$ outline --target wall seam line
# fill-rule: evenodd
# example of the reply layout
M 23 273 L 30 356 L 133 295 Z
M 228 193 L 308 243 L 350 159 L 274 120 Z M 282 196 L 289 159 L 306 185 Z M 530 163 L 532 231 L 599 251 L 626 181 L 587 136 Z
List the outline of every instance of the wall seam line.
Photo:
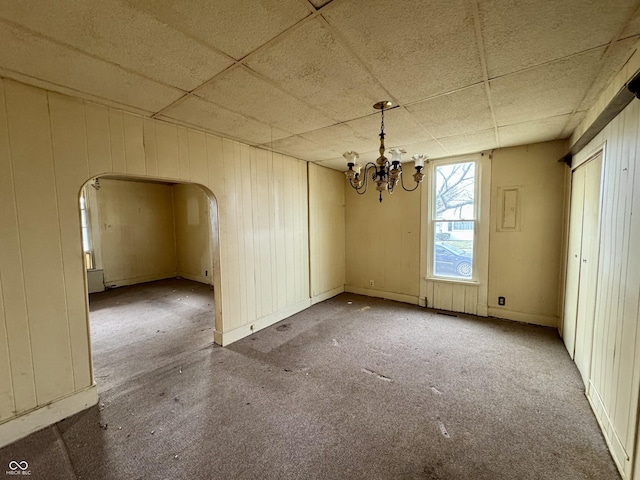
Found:
M 50 149 L 53 173 L 52 181 L 53 185 L 54 196 L 56 207 L 59 239 L 58 248 L 60 256 L 63 282 L 62 286 L 65 310 L 67 332 L 67 336 L 69 343 L 71 373 L 73 384 L 73 391 L 76 392 L 75 368 L 73 362 L 73 343 L 71 338 L 71 334 L 67 285 L 66 278 L 66 271 L 64 257 L 64 251 L 62 245 L 62 230 L 60 208 L 60 204 L 58 194 L 58 188 L 56 176 L 56 167 L 54 147 L 53 130 L 52 116 L 50 100 L 50 94 L 48 91 L 46 95 L 47 104 L 49 129 Z
M 16 221 L 16 232 L 19 248 L 19 261 L 21 274 L 24 304 L 25 310 L 28 336 L 29 354 L 31 362 L 31 369 L 32 387 L 35 403 L 34 407 L 39 406 L 35 377 L 35 369 L 33 363 L 33 355 L 31 327 L 28 302 L 26 297 L 27 293 L 25 278 L 24 273 L 23 246 L 20 229 L 20 218 L 18 210 L 17 198 L 15 194 L 16 190 L 15 177 L 13 166 L 13 158 L 11 144 L 11 137 L 9 125 L 9 112 L 7 104 L 7 94 L 4 90 L 4 105 L 7 121 L 7 136 L 9 144 L 9 166 L 15 202 L 14 203 L 14 209 Z M 15 383 L 14 386 L 14 401 L 17 410 L 17 403 L 15 399 Z

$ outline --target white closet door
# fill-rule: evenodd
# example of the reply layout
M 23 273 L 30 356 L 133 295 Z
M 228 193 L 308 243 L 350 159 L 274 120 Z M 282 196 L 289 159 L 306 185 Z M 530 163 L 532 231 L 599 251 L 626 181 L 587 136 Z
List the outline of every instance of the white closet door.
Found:
M 572 173 L 572 184 L 570 214 L 567 266 L 563 322 L 563 338 L 567 349 L 572 359 L 574 359 L 576 334 L 576 327 L 580 274 L 583 219 L 583 206 L 586 170 L 583 166 Z
M 601 154 L 582 167 L 585 171 L 583 210 L 580 273 L 576 329 L 575 354 L 575 362 L 582 376 L 584 383 L 588 384 L 591 363 L 594 323 L 595 304 L 597 281 L 598 249 L 598 232 L 602 158 Z

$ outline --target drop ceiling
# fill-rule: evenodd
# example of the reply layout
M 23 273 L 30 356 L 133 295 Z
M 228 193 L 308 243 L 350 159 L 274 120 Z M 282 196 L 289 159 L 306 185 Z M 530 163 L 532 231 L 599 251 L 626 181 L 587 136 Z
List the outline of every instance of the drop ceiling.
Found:
M 158 119 L 203 130 L 343 171 L 345 150 L 357 150 L 365 160 L 376 158 L 379 115 L 371 106 L 379 100 L 391 100 L 396 107 L 385 115 L 387 147 L 404 147 L 409 155 L 420 153 L 437 158 L 568 137 L 610 79 L 631 56 L 640 37 L 640 0 L 260 0 L 192 0 L 179 2 L 79 0 L 0 0 L 0 75 Z

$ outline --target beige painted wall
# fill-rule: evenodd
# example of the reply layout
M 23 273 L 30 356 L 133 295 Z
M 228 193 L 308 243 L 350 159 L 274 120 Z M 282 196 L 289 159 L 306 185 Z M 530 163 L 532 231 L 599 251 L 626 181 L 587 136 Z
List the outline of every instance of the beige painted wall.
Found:
M 343 291 L 345 282 L 345 209 L 344 174 L 336 171 L 309 163 L 309 222 L 311 262 L 311 296 L 314 303 L 323 300 Z
M 600 232 L 598 246 L 597 285 L 593 331 L 593 344 L 590 364 L 584 366 L 581 373 L 588 379 L 587 395 L 610 446 L 613 457 L 626 478 L 640 479 L 640 462 L 637 432 L 640 427 L 638 412 L 640 387 L 640 250 L 640 154 L 638 147 L 640 124 L 640 100 L 634 100 L 583 149 L 573 157 L 574 168 L 591 157 L 597 151 L 604 147 L 604 154 L 601 193 Z M 633 478 L 631 472 L 634 461 L 636 465 Z
M 174 219 L 172 186 L 168 184 L 115 180 L 102 178 L 100 182 L 100 189 L 96 192 L 100 230 L 100 239 L 105 286 L 110 287 L 121 286 L 167 278 L 176 277 L 176 237 L 174 229 Z
M 565 179 L 568 169 L 566 165 L 557 161 L 566 153 L 566 141 L 557 141 L 500 149 L 493 151 L 491 187 L 491 226 L 489 240 L 489 271 L 488 300 L 489 314 L 498 317 L 557 327 L 559 318 L 558 299 L 561 289 L 560 280 L 563 250 Z M 500 230 L 502 213 L 500 189 L 508 187 L 519 187 L 518 228 Z M 504 296 L 507 304 L 503 307 L 498 305 L 498 296 Z
M 210 233 L 210 212 L 209 199 L 203 190 L 195 185 L 187 184 L 174 184 L 171 189 L 173 194 L 173 206 L 175 225 L 176 255 L 176 265 L 177 275 L 192 280 L 212 285 L 212 266 Z
M 421 201 L 420 192 L 406 192 L 400 188 L 391 195 L 384 193 L 382 204 L 378 200 L 378 194 L 374 185 L 363 195 L 359 195 L 343 180 L 345 186 L 346 210 L 346 290 L 367 295 L 382 296 L 408 302 L 417 303 L 420 287 L 420 251 Z M 370 286 L 371 279 L 375 285 Z
M 310 306 L 307 163 L 211 135 L 138 116 L 4 79 L 0 80 L 0 312 L 0 438 L 4 441 L 28 433 L 28 421 L 7 421 L 36 408 L 40 427 L 80 410 L 96 400 L 95 395 L 73 404 L 80 394 L 91 389 L 92 381 L 87 322 L 87 308 L 78 203 L 80 187 L 91 177 L 110 173 L 201 184 L 215 194 L 219 237 L 213 238 L 215 311 L 216 341 L 227 344 Z M 43 406 L 66 398 L 65 410 Z M 315 260 L 318 269 L 325 263 Z M 312 258 L 322 258 L 313 251 Z

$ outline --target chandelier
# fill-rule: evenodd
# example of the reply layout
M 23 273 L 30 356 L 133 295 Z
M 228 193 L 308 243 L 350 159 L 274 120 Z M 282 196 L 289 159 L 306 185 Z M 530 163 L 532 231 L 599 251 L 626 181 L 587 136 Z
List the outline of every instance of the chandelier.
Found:
M 396 148 L 388 149 L 391 156 L 391 162 L 384 156 L 385 148 L 384 141 L 385 137 L 384 128 L 384 111 L 392 106 L 391 101 L 380 101 L 373 105 L 375 109 L 381 111 L 381 122 L 379 156 L 375 163 L 367 162 L 364 167 L 357 163 L 359 156 L 357 152 L 351 151 L 344 153 L 343 157 L 347 160 L 349 171 L 345 172 L 350 184 L 358 194 L 363 194 L 367 191 L 369 177 L 377 184 L 376 188 L 379 192 L 379 201 L 382 202 L 382 192 L 386 190 L 391 195 L 399 180 L 403 189 L 407 191 L 415 191 L 425 176 L 422 172 L 427 156 L 422 154 L 417 154 L 412 157 L 416 171 L 413 175 L 416 185 L 411 189 L 405 188 L 402 173 L 402 154 L 406 153 L 405 149 Z

